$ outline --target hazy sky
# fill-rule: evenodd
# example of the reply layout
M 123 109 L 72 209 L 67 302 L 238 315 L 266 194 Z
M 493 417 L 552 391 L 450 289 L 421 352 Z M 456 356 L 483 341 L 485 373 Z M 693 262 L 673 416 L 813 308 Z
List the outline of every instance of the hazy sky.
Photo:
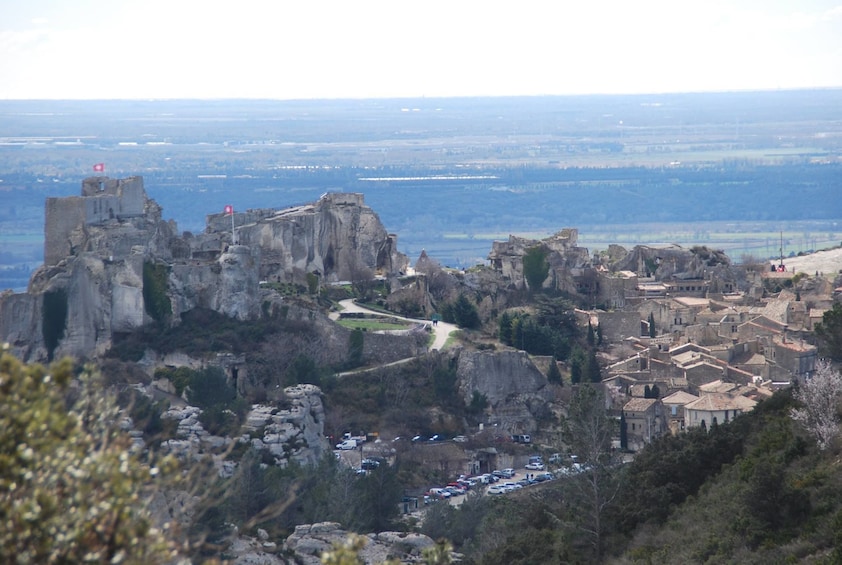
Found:
M 668 92 L 842 86 L 842 0 L 556 0 L 552 1 L 436 0 L 225 0 L 0 0 L 0 98 L 322 98 Z

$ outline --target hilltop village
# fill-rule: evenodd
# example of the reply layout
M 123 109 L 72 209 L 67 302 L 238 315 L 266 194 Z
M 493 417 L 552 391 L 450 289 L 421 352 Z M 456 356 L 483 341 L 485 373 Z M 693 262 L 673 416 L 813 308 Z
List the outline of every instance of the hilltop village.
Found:
M 132 373 L 135 385 L 151 396 L 164 394 L 175 400 L 163 416 L 177 422 L 177 432 L 162 446 L 185 457 L 211 456 L 221 476 L 230 477 L 238 464 L 219 454 L 227 446 L 242 443 L 264 451 L 275 465 L 314 465 L 345 434 L 366 426 L 369 452 L 395 457 L 379 440 L 399 436 L 459 437 L 459 442 L 404 453 L 416 465 L 437 467 L 439 475 L 491 473 L 494 469 L 523 467 L 538 446 L 565 454 L 559 422 L 568 416 L 572 386 L 580 382 L 602 383 L 606 413 L 623 422 L 624 432 L 612 437 L 613 448 L 631 454 L 661 436 L 726 424 L 781 389 L 810 378 L 819 360 L 813 328 L 839 297 L 840 278 L 817 273 L 792 273 L 764 260 L 736 265 L 722 252 L 704 247 L 638 246 L 630 250 L 614 245 L 595 255 L 577 245 L 578 231 L 568 227 L 541 241 L 513 236 L 492 246 L 487 264 L 463 271 L 446 270 L 424 252 L 413 265 L 359 193 L 328 193 L 312 204 L 292 208 L 237 211 L 208 215 L 204 233 L 181 233 L 145 191 L 142 177 L 84 179 L 80 197 L 47 199 L 44 265 L 34 273 L 26 293 L 0 293 L 0 339 L 21 360 L 43 362 L 62 357 L 113 363 L 128 342 L 151 327 L 157 335 L 171 336 L 201 312 L 206 326 L 216 315 L 254 327 L 274 319 L 283 329 L 258 350 L 219 340 L 202 351 L 194 345 L 179 350 L 173 337 L 156 343 L 150 333 L 135 358 L 121 357 L 117 370 Z M 218 368 L 226 385 L 251 406 L 236 430 L 209 430 L 178 379 L 178 369 L 202 370 Z M 319 384 L 301 370 L 303 359 L 344 382 L 373 373 L 381 382 L 380 408 L 357 414 L 337 400 L 326 407 Z M 432 383 L 460 402 L 460 416 L 435 405 L 416 414 L 406 407 L 410 391 L 391 378 L 411 362 L 429 364 Z M 341 318 L 399 317 L 403 324 L 398 330 L 359 331 L 339 324 Z M 438 320 L 457 324 L 446 347 L 430 349 L 430 332 L 451 330 Z M 380 311 L 354 314 L 338 305 L 353 297 Z M 405 491 L 421 496 L 424 485 L 405 484 Z M 530 444 L 528 449 L 505 449 L 500 443 Z M 442 386 L 438 374 L 453 376 Z
M 414 312 L 422 319 L 430 319 L 438 304 L 467 289 L 472 293 L 480 319 L 493 328 L 493 313 L 517 306 L 517 293 L 529 290 L 523 259 L 533 248 L 543 251 L 548 269 L 541 288 L 579 298 L 575 314 L 579 327 L 599 328 L 602 344 L 598 356 L 604 383 L 615 409 L 623 409 L 629 422 L 629 441 L 636 446 L 666 432 L 728 421 L 780 387 L 809 377 L 818 360 L 812 329 L 832 303 L 839 282 L 817 274 L 780 272 L 775 263 L 736 265 L 721 252 L 705 248 L 612 246 L 595 257 L 577 245 L 578 230 L 567 228 L 542 241 L 513 236 L 491 247 L 488 266 L 451 274 L 423 252 L 414 266 L 397 249 L 397 236 L 388 233 L 360 194 L 330 193 L 311 205 L 278 210 L 250 210 L 208 215 L 204 234 L 178 233 L 175 223 L 162 220 L 160 207 L 147 197 L 141 177 L 122 179 L 92 177 L 83 181 L 81 196 L 46 200 L 45 265 L 33 275 L 27 293 L 0 295 L 0 336 L 21 359 L 41 361 L 63 354 L 85 359 L 103 356 L 117 335 L 143 327 L 165 313 L 174 324 L 184 312 L 204 307 L 241 320 L 256 319 L 281 302 L 266 282 L 328 285 L 367 277 L 389 281 L 383 302 L 397 312 Z M 154 272 L 166 272 L 164 306 L 152 307 Z M 379 348 L 382 363 L 422 351 L 413 346 Z M 63 328 L 47 328 L 55 317 L 49 308 L 62 296 Z M 527 419 L 508 432 L 540 434 Z M 548 361 L 539 356 L 531 361 L 545 367 Z

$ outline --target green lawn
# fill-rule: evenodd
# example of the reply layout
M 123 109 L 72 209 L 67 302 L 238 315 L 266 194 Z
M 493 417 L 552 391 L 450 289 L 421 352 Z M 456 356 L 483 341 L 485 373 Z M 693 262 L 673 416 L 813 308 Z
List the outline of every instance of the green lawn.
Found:
M 394 330 L 409 329 L 413 325 L 397 320 L 384 318 L 372 319 L 365 319 L 348 318 L 338 320 L 338 323 L 344 327 L 351 329 L 362 329 L 366 331 L 373 331 Z

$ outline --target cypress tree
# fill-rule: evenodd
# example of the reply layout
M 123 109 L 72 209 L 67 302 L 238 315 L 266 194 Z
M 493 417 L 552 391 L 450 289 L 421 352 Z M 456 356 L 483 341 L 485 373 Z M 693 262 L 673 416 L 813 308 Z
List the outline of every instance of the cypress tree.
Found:
M 506 345 L 512 345 L 512 317 L 505 311 L 500 317 L 498 322 L 499 328 L 499 340 Z
M 577 356 L 572 359 L 571 366 L 571 384 L 579 384 L 582 379 L 582 373 L 581 358 Z
M 555 384 L 563 384 L 561 375 L 560 371 L 558 367 L 556 358 L 553 356 L 550 363 L 549 369 L 547 375 L 548 382 Z
M 625 419 L 624 412 L 621 412 L 620 427 L 620 446 L 623 451 L 628 450 L 627 424 Z
M 600 368 L 597 359 L 595 350 L 591 350 L 589 356 L 587 365 L 588 375 L 588 380 L 592 383 L 598 383 L 602 380 Z

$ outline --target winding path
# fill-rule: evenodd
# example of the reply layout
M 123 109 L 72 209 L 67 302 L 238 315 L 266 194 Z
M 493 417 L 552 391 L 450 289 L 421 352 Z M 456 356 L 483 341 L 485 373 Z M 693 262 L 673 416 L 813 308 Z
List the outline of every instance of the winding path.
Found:
M 444 346 L 451 333 L 458 330 L 458 326 L 440 321 L 433 325 L 429 320 L 415 319 L 374 310 L 366 308 L 355 303 L 353 299 L 347 299 L 339 302 L 343 312 L 350 313 L 363 313 L 394 318 L 400 320 L 418 324 L 425 324 L 430 326 L 434 335 L 434 339 L 429 348 L 431 350 L 441 350 Z M 336 320 L 340 317 L 340 312 L 336 311 L 329 314 L 330 319 Z

